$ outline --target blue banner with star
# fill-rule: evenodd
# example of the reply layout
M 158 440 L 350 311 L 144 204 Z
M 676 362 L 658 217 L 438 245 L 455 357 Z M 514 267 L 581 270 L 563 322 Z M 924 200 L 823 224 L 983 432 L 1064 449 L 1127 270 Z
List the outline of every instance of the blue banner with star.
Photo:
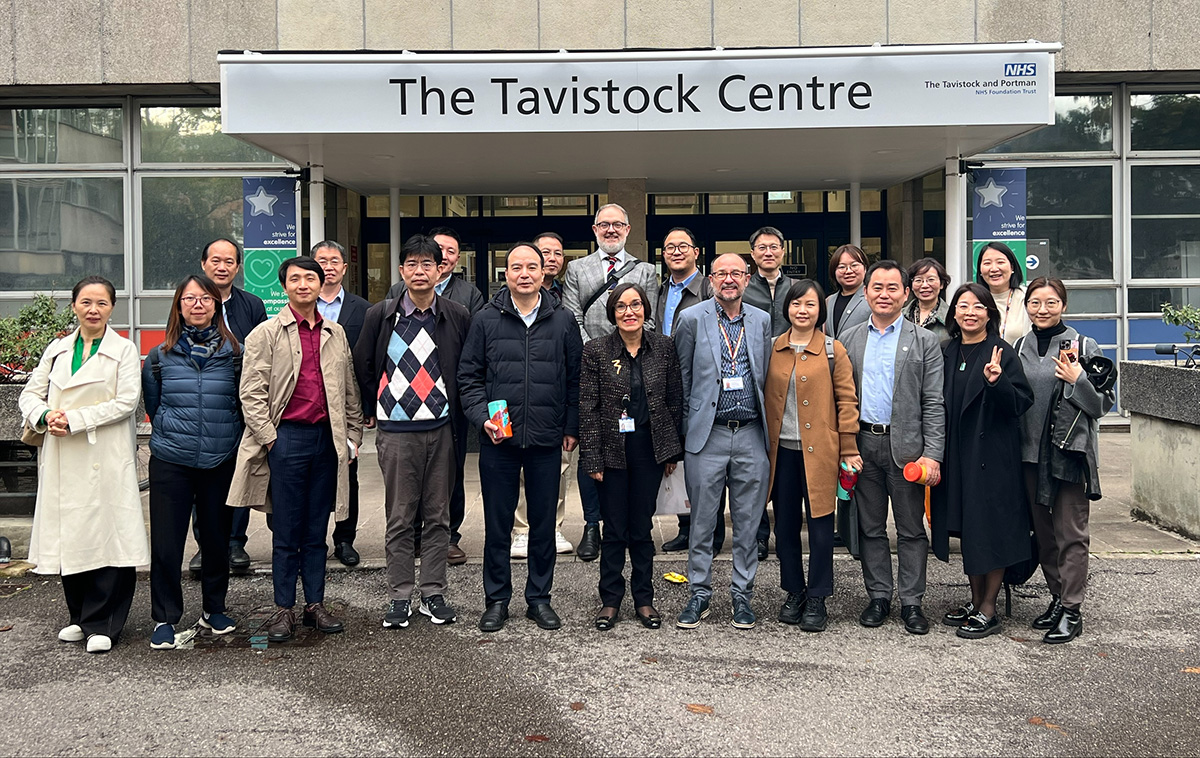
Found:
M 245 290 L 263 299 L 268 315 L 273 315 L 287 303 L 286 295 L 278 279 L 278 269 L 283 260 L 297 256 L 297 227 L 296 180 L 288 177 L 255 177 L 243 179 L 243 216 L 244 276 Z
M 972 231 L 973 249 L 971 269 L 973 279 L 980 250 L 989 242 L 1003 242 L 1012 250 L 1022 267 L 1023 271 L 1027 271 L 1026 184 L 1026 168 L 1006 168 L 1002 169 L 978 169 L 974 170 Z

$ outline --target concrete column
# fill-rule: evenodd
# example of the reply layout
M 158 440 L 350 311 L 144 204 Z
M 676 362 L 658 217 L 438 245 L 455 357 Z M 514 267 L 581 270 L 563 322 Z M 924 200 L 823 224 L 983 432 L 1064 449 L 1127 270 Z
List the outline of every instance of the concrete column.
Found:
M 310 153 L 309 157 L 310 169 L 309 204 L 309 240 L 310 246 L 326 239 L 325 228 L 325 192 L 323 154 L 323 146 L 321 142 L 315 139 L 310 142 Z
M 849 189 L 850 239 L 851 244 L 861 248 L 862 243 L 861 222 L 861 183 L 857 182 L 851 182 Z
M 915 260 L 924 256 L 923 197 L 922 179 L 916 179 L 889 188 L 887 194 L 888 249 L 887 256 L 904 266 L 910 265 Z
M 968 281 L 970 252 L 966 248 L 965 218 L 966 214 L 966 177 L 959 173 L 959 157 L 952 157 L 946 159 L 945 170 L 946 183 L 945 195 L 946 267 L 954 288 Z
M 392 285 L 399 283 L 399 267 L 401 242 L 400 219 L 400 188 L 392 187 L 389 191 L 389 216 L 391 281 Z
M 631 227 L 626 246 L 627 252 L 642 260 L 648 260 L 648 251 L 646 239 L 646 218 L 647 212 L 645 178 L 608 179 L 608 202 L 620 205 L 627 211 Z

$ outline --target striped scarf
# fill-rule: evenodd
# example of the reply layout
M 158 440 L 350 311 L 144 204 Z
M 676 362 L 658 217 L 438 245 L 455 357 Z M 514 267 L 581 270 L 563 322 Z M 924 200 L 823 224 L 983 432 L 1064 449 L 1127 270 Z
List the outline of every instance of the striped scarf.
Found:
M 218 324 L 214 323 L 203 329 L 189 325 L 184 325 L 183 334 L 190 358 L 202 369 L 207 361 L 220 345 Z

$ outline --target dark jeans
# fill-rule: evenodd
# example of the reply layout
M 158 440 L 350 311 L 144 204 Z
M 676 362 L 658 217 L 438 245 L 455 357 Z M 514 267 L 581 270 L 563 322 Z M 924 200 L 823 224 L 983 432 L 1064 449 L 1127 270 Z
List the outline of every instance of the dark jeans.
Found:
M 181 571 L 189 517 L 195 513 L 193 521 L 198 529 L 202 560 L 201 574 L 203 610 L 209 613 L 225 613 L 229 578 L 228 549 L 231 521 L 234 510 L 244 511 L 249 509 L 228 507 L 226 502 L 237 459 L 232 456 L 214 469 L 199 469 L 170 463 L 152 456 L 149 462 L 150 491 L 149 496 L 151 551 L 151 611 L 154 622 L 179 624 L 183 611 L 183 596 L 181 586 Z
M 455 426 L 455 441 L 454 445 L 455 463 L 453 486 L 450 499 L 449 509 L 450 545 L 457 545 L 462 537 L 460 530 L 465 520 L 465 489 L 464 482 L 468 427 L 464 419 L 463 424 Z M 423 503 L 417 509 L 413 522 L 414 530 L 419 542 L 423 533 L 422 522 Z
M 336 522 L 332 535 L 333 544 L 348 543 L 353 544 L 356 536 L 359 513 L 359 502 L 358 457 L 349 462 L 349 485 L 348 518 Z
M 577 466 L 577 483 L 580 495 L 584 519 L 586 523 L 591 524 L 599 523 L 602 519 L 602 513 L 601 498 L 596 481 L 589 476 L 582 467 Z
M 776 553 L 780 563 L 781 585 L 785 591 L 801 596 L 828 597 L 833 594 L 833 550 L 834 514 L 812 518 L 802 452 L 778 446 L 773 498 L 776 521 Z M 809 576 L 810 584 L 806 586 L 803 564 L 801 530 L 806 516 L 808 520 L 809 548 Z
M 512 595 L 510 544 L 520 487 L 520 478 L 523 470 L 529 523 L 528 576 L 525 589 L 526 601 L 531 604 L 549 602 L 556 556 L 555 539 L 555 518 L 561 466 L 561 448 L 554 446 L 520 448 L 511 440 L 497 445 L 484 441 L 481 446 L 479 462 L 485 521 L 484 586 L 487 603 L 508 602 Z
M 277 439 L 268 454 L 273 522 L 273 578 L 275 602 L 279 607 L 290 608 L 295 604 L 297 574 L 302 582 L 306 604 L 323 603 L 327 552 L 326 535 L 330 514 L 335 504 L 337 485 L 337 458 L 329 423 L 313 425 L 284 421 L 277 428 Z
M 132 567 L 102 567 L 79 573 L 62 576 L 62 583 L 71 623 L 79 625 L 87 636 L 95 634 L 109 636 L 115 643 L 126 622 L 136 587 L 136 569 Z
M 657 492 L 663 476 L 664 465 L 656 463 L 649 430 L 625 434 L 626 469 L 604 469 L 602 482 L 597 482 L 603 521 L 599 592 L 603 606 L 620 607 L 625 592 L 624 569 L 626 550 L 629 554 L 631 567 L 630 588 L 635 607 L 653 605 L 653 559 L 655 550 L 651 535 Z

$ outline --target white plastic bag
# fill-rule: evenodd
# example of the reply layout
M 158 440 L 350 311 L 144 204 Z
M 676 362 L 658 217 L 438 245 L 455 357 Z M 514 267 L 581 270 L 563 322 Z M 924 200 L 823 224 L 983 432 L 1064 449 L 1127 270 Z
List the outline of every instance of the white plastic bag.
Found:
M 685 482 L 684 466 L 681 461 L 670 476 L 664 476 L 659 487 L 656 504 L 656 515 L 683 514 L 690 514 L 690 500 L 688 500 Z

